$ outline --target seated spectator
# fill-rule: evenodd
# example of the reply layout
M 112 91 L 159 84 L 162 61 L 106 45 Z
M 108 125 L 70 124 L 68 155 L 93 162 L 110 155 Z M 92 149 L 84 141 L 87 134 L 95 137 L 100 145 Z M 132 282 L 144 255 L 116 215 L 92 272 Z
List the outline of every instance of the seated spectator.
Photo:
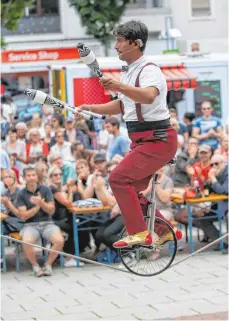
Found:
M 130 143 L 128 138 L 127 137 L 120 134 L 120 122 L 117 118 L 113 117 L 105 119 L 105 128 L 108 132 L 108 133 L 113 135 L 114 137 L 108 149 L 108 153 L 109 159 L 110 160 L 117 154 L 124 157 L 129 153 L 130 149 Z
M 10 167 L 14 172 L 16 176 L 17 182 L 19 184 L 21 183 L 20 179 L 20 175 L 19 171 L 16 167 L 16 158 L 12 153 L 9 157 L 10 161 Z
M 47 122 L 44 126 L 44 129 L 45 135 L 43 139 L 43 140 L 49 147 L 50 150 L 52 146 L 55 145 L 56 142 L 54 137 L 55 135 L 54 131 L 52 130 L 52 126 L 48 123 Z
M 0 118 L 1 134 L 1 140 L 5 140 L 8 133 L 8 131 L 10 127 L 10 122 L 7 118 L 3 116 L 3 107 L 4 106 L 0 105 Z
M 71 158 L 71 143 L 65 140 L 64 139 L 64 133 L 62 129 L 61 130 L 57 130 L 55 134 L 56 144 L 52 146 L 50 152 L 52 153 L 56 153 L 56 152 L 60 153 L 63 160 L 64 161 L 65 161 Z
M 225 161 L 228 162 L 229 158 L 228 157 L 228 140 L 229 136 L 227 135 L 226 135 L 221 139 L 221 143 L 219 148 L 215 150 L 214 154 L 218 155 L 222 155 L 223 156 Z
M 220 119 L 217 117 L 212 115 L 213 111 L 212 104 L 208 101 L 204 101 L 201 106 L 201 111 L 203 115 L 203 116 L 198 118 L 195 123 L 193 127 L 193 131 L 192 136 L 196 137 L 199 141 L 199 144 L 209 145 L 214 150 L 218 148 L 219 140 L 221 139 L 222 135 L 222 125 Z
M 65 124 L 64 139 L 67 141 L 71 143 L 73 143 L 77 140 L 78 142 L 79 140 L 82 145 L 83 143 L 84 148 L 89 148 L 90 145 L 89 138 L 83 131 L 76 127 L 75 126 L 75 122 L 74 118 L 70 117 L 69 117 L 65 120 Z
M 186 112 L 184 115 L 183 120 L 187 128 L 188 132 L 189 138 L 192 136 L 193 124 L 193 122 L 195 118 L 195 114 L 191 112 Z
M 47 164 L 46 164 L 43 162 L 36 162 L 34 167 L 37 173 L 38 179 L 38 184 L 45 185 L 46 185 L 47 181 L 47 174 L 48 168 Z
M 98 178 L 94 183 L 95 192 L 98 198 L 102 203 L 112 207 L 110 218 L 104 223 L 100 227 L 97 231 L 95 235 L 95 242 L 98 249 L 101 243 L 112 249 L 116 251 L 113 247 L 113 243 L 120 239 L 119 234 L 123 229 L 125 227 L 122 215 L 120 210 L 115 199 L 111 190 L 109 187 L 107 189 L 105 179 L 99 176 Z M 117 165 L 111 162 L 107 164 L 107 169 L 108 175 Z
M 174 118 L 170 118 L 170 122 L 172 127 L 173 128 L 177 131 L 178 135 L 177 133 L 178 145 L 176 155 L 176 156 L 180 154 L 181 153 L 184 146 L 184 136 L 180 134 L 179 133 L 179 122 Z
M 4 144 L 3 142 L 2 147 L 9 155 L 13 154 L 16 160 L 15 168 L 16 167 L 19 171 L 21 175 L 22 173 L 26 163 L 26 146 L 25 142 L 17 139 L 17 133 L 16 129 L 10 128 L 8 132 L 8 139 Z
M 83 159 L 79 159 L 76 164 L 76 168 L 78 179 L 78 191 L 80 194 L 83 199 L 83 197 L 84 191 L 86 187 L 87 180 L 90 174 L 90 169 L 87 160 Z
M 26 143 L 26 134 L 28 129 L 26 124 L 22 122 L 20 122 L 16 124 L 15 129 L 16 127 L 17 137 L 17 141 L 21 141 L 25 143 Z
M 66 185 L 69 180 L 71 180 L 75 181 L 77 178 L 76 170 L 67 162 L 64 162 L 60 153 L 58 152 L 54 152 L 56 153 L 51 153 L 49 156 L 49 162 L 51 166 L 57 166 L 61 169 L 62 173 L 62 184 L 63 186 Z
M 23 228 L 20 232 L 21 237 L 24 242 L 35 244 L 37 240 L 41 237 L 52 243 L 52 249 L 56 251 L 61 251 L 64 244 L 64 239 L 58 226 L 53 223 L 52 216 L 55 211 L 54 199 L 50 188 L 46 186 L 38 184 L 38 178 L 35 168 L 29 167 L 24 169 L 24 179 L 26 183 L 26 187 L 21 190 L 17 196 L 16 205 L 18 209 L 18 216 L 26 222 Z M 37 262 L 35 248 L 29 245 L 23 244 L 23 249 L 26 257 L 32 265 L 35 276 L 39 277 L 43 275 L 49 276 L 52 275 L 52 264 L 58 255 L 56 252 L 50 252 L 46 263 L 43 269 L 39 266 Z
M 16 175 L 14 171 L 10 170 L 6 170 L 2 178 L 4 184 L 7 189 L 7 190 L 3 195 L 1 198 L 1 203 L 5 206 L 8 217 L 3 222 L 5 229 L 4 234 L 8 234 L 12 232 L 19 232 L 22 228 L 24 224 L 24 221 L 18 217 L 18 210 L 16 206 L 15 205 L 16 198 L 20 190 L 18 186 Z
M 46 155 L 46 157 L 49 153 L 49 149 L 47 144 L 42 141 L 41 142 L 41 138 L 39 130 L 36 128 L 31 128 L 28 134 L 29 141 L 30 142 L 26 143 L 26 153 L 27 163 L 33 163 L 36 161 L 37 157 L 41 155 Z
M 64 123 L 64 118 L 62 114 L 55 114 L 51 116 L 50 123 L 52 127 L 52 131 L 55 133 L 60 129 L 64 128 L 62 127 Z
M 69 214 L 68 208 L 73 202 L 73 192 L 74 182 L 67 185 L 67 193 L 63 191 L 62 186 L 61 179 L 62 173 L 59 167 L 54 166 L 49 169 L 48 175 L 49 185 L 52 191 L 55 203 L 55 212 L 52 217 L 55 224 L 60 227 L 60 229 L 68 234 L 68 236 L 63 248 L 64 252 L 71 254 L 75 254 L 74 243 L 72 216 L 70 212 Z M 65 260 L 65 267 L 77 266 L 75 259 L 66 257 Z M 84 265 L 83 262 L 79 261 L 81 265 Z M 80 238 L 80 232 L 79 234 L 79 240 Z
M 214 155 L 211 159 L 211 169 L 208 174 L 210 184 L 210 188 L 213 193 L 218 194 L 228 195 L 228 167 L 225 163 L 224 157 L 221 155 Z M 206 215 L 209 216 L 215 216 L 215 218 L 211 218 L 202 220 L 200 220 L 199 225 L 200 227 L 211 241 L 213 241 L 219 238 L 219 231 L 212 222 L 218 221 L 218 216 L 217 218 L 216 213 L 211 212 Z M 220 213 L 223 218 L 228 210 L 228 200 L 218 203 L 220 209 Z M 212 209 L 217 210 L 217 203 L 216 206 L 212 205 Z M 214 249 L 219 251 L 219 244 Z M 226 244 L 223 245 L 227 248 L 229 246 Z
M 176 163 L 175 166 L 175 170 L 173 178 L 175 188 L 176 187 L 182 187 L 188 185 L 190 185 L 190 174 L 189 170 L 190 166 L 197 162 L 199 158 L 198 157 L 198 141 L 195 137 L 190 137 L 188 141 L 188 145 L 186 151 L 184 151 L 177 155 Z
M 87 186 L 84 192 L 83 197 L 85 199 L 95 197 L 95 190 L 94 185 L 97 179 L 101 176 L 105 179 L 106 185 L 107 186 L 108 186 L 107 167 L 106 155 L 104 154 L 100 154 L 100 153 L 94 155 L 94 169 L 93 173 L 89 175 L 88 179 L 86 184 Z
M 193 182 L 196 178 L 197 179 L 199 183 L 200 190 L 203 190 L 205 182 L 208 180 L 208 175 L 211 167 L 210 166 L 210 160 L 212 155 L 212 151 L 210 146 L 208 145 L 203 145 L 199 146 L 198 151 L 199 161 L 195 163 L 191 166 L 186 169 L 188 173 L 191 177 L 191 183 L 193 186 Z
M 178 122 L 178 135 L 179 135 L 183 136 L 185 144 L 188 140 L 189 134 L 188 135 L 188 130 L 186 125 L 181 123 L 182 122 L 179 122 L 178 118 L 177 109 L 175 107 L 171 107 L 170 109 L 169 107 L 170 117 L 171 118 L 175 118 Z
M 165 218 L 170 221 L 174 219 L 173 212 L 171 206 L 171 199 L 172 193 L 174 186 L 173 180 L 169 177 L 165 175 L 165 167 L 164 167 L 157 171 L 158 177 L 158 183 L 156 186 L 155 195 L 156 207 Z M 149 200 L 151 195 L 152 187 L 152 178 L 149 183 L 148 188 L 144 191 L 140 192 L 143 196 L 148 198 Z
M 101 154 L 102 153 L 106 153 L 107 157 L 108 160 L 109 158 L 108 150 L 112 142 L 114 136 L 112 135 L 114 134 L 109 134 L 109 133 L 105 128 L 105 124 L 103 124 L 103 129 L 100 130 L 97 137 L 98 139 L 98 148 Z
M 90 156 L 95 154 L 96 152 L 96 151 L 88 149 L 85 149 L 83 144 L 79 141 L 75 141 L 71 146 L 71 156 L 68 160 L 69 164 L 70 162 L 73 168 L 77 167 L 76 166 L 76 161 L 80 159 L 83 159 L 88 160 Z

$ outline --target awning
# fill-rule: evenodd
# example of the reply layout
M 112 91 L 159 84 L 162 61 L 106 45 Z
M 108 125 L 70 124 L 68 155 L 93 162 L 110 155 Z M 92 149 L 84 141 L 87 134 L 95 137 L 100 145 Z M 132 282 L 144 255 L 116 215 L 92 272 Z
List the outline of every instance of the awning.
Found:
M 197 86 L 197 77 L 189 70 L 183 65 L 171 65 L 169 66 L 160 66 L 161 69 L 166 78 L 168 90 L 192 89 L 195 89 Z M 103 70 L 102 70 L 105 76 L 108 76 L 115 79 L 119 81 L 120 79 L 120 70 L 116 69 L 105 69 Z M 111 94 L 107 91 L 105 91 L 106 94 Z

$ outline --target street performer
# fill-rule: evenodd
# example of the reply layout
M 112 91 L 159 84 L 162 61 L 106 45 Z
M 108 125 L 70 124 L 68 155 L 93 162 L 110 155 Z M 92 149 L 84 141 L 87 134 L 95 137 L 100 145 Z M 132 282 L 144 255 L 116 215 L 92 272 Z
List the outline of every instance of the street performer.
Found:
M 170 117 L 166 102 L 167 90 L 166 80 L 159 67 L 145 57 L 143 53 L 145 49 L 148 37 L 148 30 L 145 24 L 139 21 L 129 21 L 116 27 L 113 32 L 116 40 L 115 47 L 120 60 L 125 61 L 127 65 L 121 74 L 120 82 L 107 77 L 102 77 L 100 80 L 101 85 L 107 90 L 114 91 L 118 91 L 118 99 L 104 104 L 90 105 L 81 105 L 79 108 L 101 114 L 113 115 L 122 113 L 127 126 L 129 136 L 132 142 L 131 147 L 131 151 L 112 172 L 109 177 L 109 181 L 114 195 L 121 210 L 126 228 L 129 235 L 118 241 L 112 245 L 116 248 L 120 248 L 140 244 L 151 245 L 153 241 L 152 237 L 147 229 L 139 199 L 139 192 L 146 189 L 153 174 L 171 160 L 175 155 L 177 148 L 177 137 L 176 132 L 170 125 Z

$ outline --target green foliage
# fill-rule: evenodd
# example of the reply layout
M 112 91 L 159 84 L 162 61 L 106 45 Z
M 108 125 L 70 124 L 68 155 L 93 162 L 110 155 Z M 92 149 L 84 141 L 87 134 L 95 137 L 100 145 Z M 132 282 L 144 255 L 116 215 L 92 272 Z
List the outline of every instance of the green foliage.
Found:
M 126 7 L 130 0 L 69 0 L 70 5 L 74 7 L 81 17 L 82 25 L 86 27 L 87 34 L 92 35 L 97 39 L 99 39 L 105 47 L 105 52 L 107 56 L 108 50 L 112 37 L 112 31 L 117 23 L 118 23 Z
M 17 30 L 19 20 L 23 17 L 25 7 L 31 5 L 32 1 L 33 0 L 2 0 L 1 3 L 1 28 L 5 28 L 9 30 Z M 1 46 L 5 45 L 3 38 L 1 38 Z

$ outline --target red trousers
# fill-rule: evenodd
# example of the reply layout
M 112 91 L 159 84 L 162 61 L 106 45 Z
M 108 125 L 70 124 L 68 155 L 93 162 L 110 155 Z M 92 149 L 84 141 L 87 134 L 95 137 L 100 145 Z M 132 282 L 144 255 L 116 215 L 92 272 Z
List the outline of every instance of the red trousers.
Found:
M 163 141 L 153 138 L 154 130 L 129 134 L 130 138 L 132 142 L 131 147 L 131 151 L 111 173 L 109 177 L 109 182 L 114 195 L 121 210 L 128 234 L 133 234 L 147 230 L 147 227 L 143 217 L 143 213 L 141 207 L 139 199 L 139 192 L 144 190 L 148 187 L 149 181 L 153 174 L 169 162 L 174 156 L 177 150 L 177 134 L 175 130 L 171 128 L 165 130 L 167 134 L 167 140 Z

